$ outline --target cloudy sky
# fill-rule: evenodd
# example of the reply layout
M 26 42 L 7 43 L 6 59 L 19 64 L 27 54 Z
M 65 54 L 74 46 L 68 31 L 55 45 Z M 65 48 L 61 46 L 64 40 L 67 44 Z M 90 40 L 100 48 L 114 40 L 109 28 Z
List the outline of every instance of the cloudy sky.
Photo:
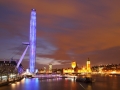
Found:
M 31 9 L 34 8 L 36 9 L 37 17 L 37 44 L 36 49 L 37 47 L 36 54 L 36 68 L 43 68 L 43 65 L 47 67 L 49 63 L 53 64 L 53 68 L 66 68 L 70 67 L 71 61 L 75 61 L 77 62 L 79 67 L 83 66 L 86 64 L 86 60 L 89 58 L 91 60 L 91 64 L 94 65 L 115 63 L 120 63 L 120 1 L 118 0 L 0 0 L 0 60 L 10 60 L 13 56 L 13 59 L 19 59 L 21 56 L 26 46 L 22 45 L 22 41 L 23 42 L 29 41 L 30 18 Z M 29 68 L 29 50 L 28 50 L 22 62 L 22 63 L 25 68 Z

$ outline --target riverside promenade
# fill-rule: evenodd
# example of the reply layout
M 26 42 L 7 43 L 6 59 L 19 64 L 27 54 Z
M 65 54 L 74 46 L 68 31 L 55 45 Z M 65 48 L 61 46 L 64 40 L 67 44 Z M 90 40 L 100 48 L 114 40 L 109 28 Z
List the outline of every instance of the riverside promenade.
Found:
M 7 80 L 9 79 L 2 81 L 0 81 L 0 86 L 10 85 L 8 84 L 16 82 L 19 81 L 20 81 L 24 78 L 22 77 L 20 77 L 18 78 L 11 79 Z

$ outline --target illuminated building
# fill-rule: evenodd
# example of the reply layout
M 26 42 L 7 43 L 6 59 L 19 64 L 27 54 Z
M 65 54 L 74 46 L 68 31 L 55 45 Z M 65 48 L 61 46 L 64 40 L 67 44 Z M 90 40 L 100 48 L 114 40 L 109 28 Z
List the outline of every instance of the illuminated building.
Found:
M 76 68 L 77 65 L 75 61 L 71 63 L 71 66 L 73 69 Z
M 16 72 L 20 74 L 24 71 L 23 68 L 22 64 L 21 63 L 16 71 L 15 68 L 17 65 L 17 61 L 15 60 L 11 60 L 13 61 L 0 61 L 0 72 L 2 72 L 2 74 L 8 73 L 6 74 L 15 73 Z
M 15 68 L 17 65 L 17 61 L 15 60 L 11 60 L 13 61 L 0 61 L 0 84 L 3 82 L 7 81 L 12 80 L 19 77 L 20 76 L 18 75 L 23 73 L 24 69 L 21 63 L 18 68 L 19 69 L 15 69 Z M 19 73 L 20 74 L 18 74 L 18 73 Z
M 52 64 L 49 64 L 49 73 L 52 73 Z
M 29 64 L 30 72 L 33 73 L 35 72 L 35 67 L 36 53 L 36 11 L 37 10 L 33 9 L 31 11 L 30 26 L 30 60 Z
M 87 64 L 87 66 L 83 66 L 82 68 L 78 68 L 77 65 L 77 63 L 75 62 L 71 62 L 71 64 L 72 70 L 71 68 L 65 69 L 63 69 L 63 73 L 66 74 L 72 74 L 76 73 L 83 74 L 91 73 L 90 61 L 88 57 Z
M 87 72 L 91 72 L 90 61 L 88 57 L 87 63 L 87 67 L 85 68 L 87 68 Z
M 69 69 L 63 69 L 63 73 L 65 74 L 68 73 L 66 74 L 70 74 L 74 73 L 74 69 L 73 69 L 67 68 Z
M 63 73 L 66 74 L 70 74 L 75 73 L 75 68 L 77 67 L 77 63 L 75 61 L 71 62 L 71 67 L 73 68 L 63 69 Z
M 46 73 L 46 67 L 44 67 L 44 73 Z

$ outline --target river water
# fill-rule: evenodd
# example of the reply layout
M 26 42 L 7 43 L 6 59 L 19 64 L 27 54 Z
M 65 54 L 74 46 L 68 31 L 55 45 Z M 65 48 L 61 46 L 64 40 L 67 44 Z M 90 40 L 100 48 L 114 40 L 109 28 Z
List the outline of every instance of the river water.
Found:
M 81 83 L 75 82 L 75 80 L 74 79 L 66 78 L 67 79 L 58 78 L 54 79 L 40 80 L 38 78 L 34 78 L 30 79 L 31 78 L 25 78 L 19 82 L 17 82 L 10 84 L 9 85 L 0 87 L 0 90 L 120 90 L 120 76 L 111 75 L 109 76 L 104 76 L 96 75 L 98 76 L 93 76 L 94 80 L 95 78 L 96 80 L 95 82 L 91 84 Z

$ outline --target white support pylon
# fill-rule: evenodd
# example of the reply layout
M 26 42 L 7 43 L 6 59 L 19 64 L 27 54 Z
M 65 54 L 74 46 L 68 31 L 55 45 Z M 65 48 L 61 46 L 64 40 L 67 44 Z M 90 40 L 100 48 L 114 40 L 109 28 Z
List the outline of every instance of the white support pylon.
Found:
M 16 69 L 18 68 L 24 57 L 29 46 L 28 44 L 27 46 L 20 59 L 17 64 Z

